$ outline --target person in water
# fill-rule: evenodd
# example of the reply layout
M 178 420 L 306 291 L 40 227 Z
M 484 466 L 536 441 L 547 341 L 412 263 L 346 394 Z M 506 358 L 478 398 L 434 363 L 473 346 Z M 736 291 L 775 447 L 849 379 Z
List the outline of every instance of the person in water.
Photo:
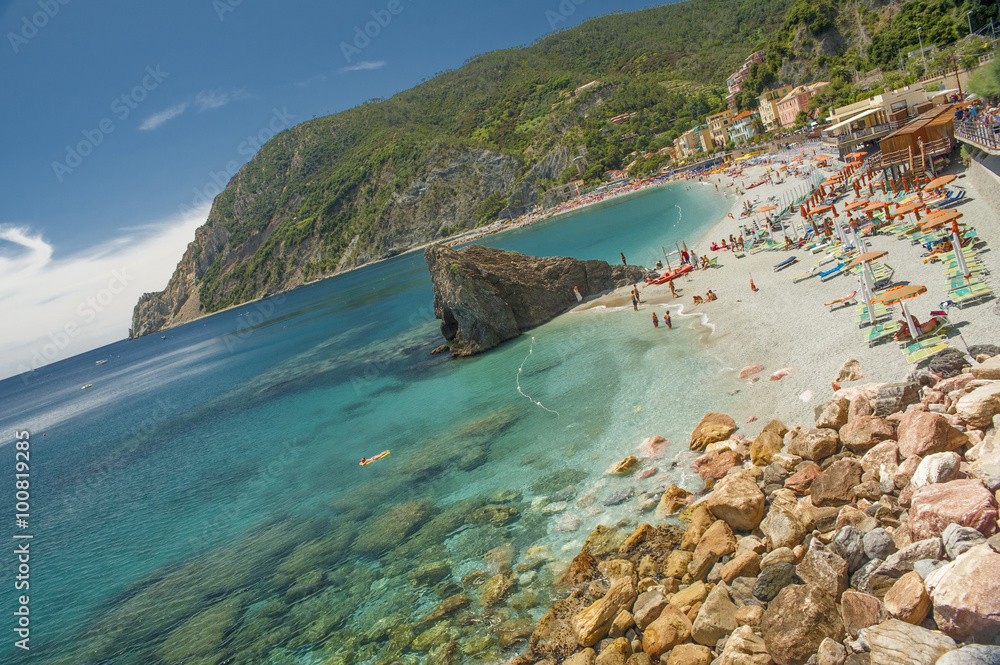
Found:
M 638 302 L 634 294 L 632 296 L 632 302 L 634 311 L 637 311 L 637 306 Z
M 672 323 L 670 315 L 669 310 L 665 310 L 664 315 L 664 321 L 668 329 L 672 329 Z
M 655 312 L 655 310 L 652 314 L 652 321 L 655 329 L 659 327 L 659 321 Z

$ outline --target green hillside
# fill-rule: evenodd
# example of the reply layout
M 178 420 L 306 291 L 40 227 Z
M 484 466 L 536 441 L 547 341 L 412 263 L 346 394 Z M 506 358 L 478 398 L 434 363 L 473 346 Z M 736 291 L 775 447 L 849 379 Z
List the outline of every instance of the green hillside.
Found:
M 140 335 L 384 257 L 426 241 L 531 209 L 552 186 L 581 177 L 591 182 L 633 160 L 632 153 L 656 151 L 724 105 L 726 79 L 754 49 L 767 48 L 766 62 L 753 70 L 740 104 L 748 108 L 759 91 L 780 83 L 801 83 L 829 76 L 834 82 L 823 101 L 828 104 L 871 93 L 852 84 L 853 72 L 889 67 L 922 23 L 926 40 L 959 39 L 968 10 L 977 24 L 999 10 L 983 0 L 912 0 L 904 4 L 878 0 L 697 0 L 594 19 L 526 46 L 472 57 L 462 66 L 399 94 L 293 127 L 270 140 L 222 192 L 164 292 L 145 295 L 134 312 L 134 334 Z M 624 123 L 610 123 L 612 116 L 633 113 Z M 595 80 L 601 83 L 576 95 L 574 90 Z M 651 168 L 664 160 L 659 157 L 640 165 Z

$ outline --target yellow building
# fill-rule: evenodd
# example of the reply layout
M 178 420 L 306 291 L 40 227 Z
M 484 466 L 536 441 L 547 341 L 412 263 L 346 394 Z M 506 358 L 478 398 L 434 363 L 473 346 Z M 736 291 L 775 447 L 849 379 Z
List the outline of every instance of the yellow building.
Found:
M 758 113 L 766 130 L 770 131 L 779 126 L 780 122 L 777 103 L 792 90 L 792 86 L 786 85 L 763 93 L 758 99 Z
M 729 127 L 736 116 L 736 112 L 730 109 L 723 111 L 723 112 L 707 116 L 706 121 L 709 127 L 713 142 L 718 146 L 723 146 L 730 140 Z

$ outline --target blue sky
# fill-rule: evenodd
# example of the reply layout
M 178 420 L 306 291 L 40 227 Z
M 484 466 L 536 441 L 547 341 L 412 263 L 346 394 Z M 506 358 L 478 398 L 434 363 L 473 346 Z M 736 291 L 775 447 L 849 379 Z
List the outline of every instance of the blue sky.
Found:
M 388 97 L 480 53 L 529 43 L 542 35 L 612 11 L 641 9 L 648 0 L 508 0 L 504 2 L 393 0 L 266 2 L 262 0 L 172 0 L 168 2 L 109 0 L 0 0 L 0 148 L 0 307 L 8 317 L 16 316 L 21 325 L 0 327 L 0 378 L 124 338 L 135 301 L 142 292 L 162 289 L 208 210 L 208 200 L 275 130 L 345 109 L 374 97 Z M 375 37 L 357 37 L 365 29 Z

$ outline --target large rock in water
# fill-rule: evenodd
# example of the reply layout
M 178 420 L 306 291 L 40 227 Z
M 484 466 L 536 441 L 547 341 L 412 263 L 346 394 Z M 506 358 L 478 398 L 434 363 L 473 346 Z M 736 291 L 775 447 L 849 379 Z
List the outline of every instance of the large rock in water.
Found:
M 473 245 L 457 250 L 434 244 L 424 251 L 433 285 L 435 317 L 440 318 L 443 337 L 451 342 L 451 355 L 457 357 L 474 355 L 490 349 L 526 330 L 545 323 L 575 304 L 574 286 L 586 296 L 642 281 L 645 269 L 635 266 L 610 265 L 598 260 L 583 261 L 561 257 L 538 258 L 477 245 Z

